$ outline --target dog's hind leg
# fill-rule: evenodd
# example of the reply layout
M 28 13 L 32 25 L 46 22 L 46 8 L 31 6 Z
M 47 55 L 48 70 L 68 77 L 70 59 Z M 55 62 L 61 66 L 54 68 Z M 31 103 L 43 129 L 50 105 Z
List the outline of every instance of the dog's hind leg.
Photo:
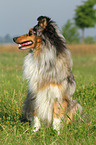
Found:
M 60 129 L 61 119 L 63 116 L 63 119 L 66 112 L 68 103 L 66 100 L 63 100 L 62 104 L 61 104 L 57 101 L 54 102 L 53 109 L 53 129 L 56 130 L 57 130 L 58 134 L 60 133 Z
M 74 99 L 72 104 L 74 104 L 70 107 L 68 112 L 67 113 L 67 118 L 68 116 L 67 120 L 67 124 L 70 124 L 71 122 L 75 117 L 76 120 L 76 115 L 80 113 L 81 115 L 82 109 L 82 108 L 80 104 L 75 100 Z

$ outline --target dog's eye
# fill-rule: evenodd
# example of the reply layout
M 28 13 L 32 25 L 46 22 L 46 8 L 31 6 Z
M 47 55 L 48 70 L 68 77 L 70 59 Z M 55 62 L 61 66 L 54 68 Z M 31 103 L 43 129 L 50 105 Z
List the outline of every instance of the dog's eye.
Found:
M 33 35 L 37 35 L 37 32 L 36 31 L 32 32 L 35 34 Z
M 37 35 L 37 32 L 35 31 L 29 31 L 28 35 L 31 36 L 32 34 Z

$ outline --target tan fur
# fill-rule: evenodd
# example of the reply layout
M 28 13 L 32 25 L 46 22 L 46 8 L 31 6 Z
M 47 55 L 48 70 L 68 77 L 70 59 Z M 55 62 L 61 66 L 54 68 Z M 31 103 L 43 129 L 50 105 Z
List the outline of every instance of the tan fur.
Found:
M 64 114 L 65 115 L 68 103 L 65 99 L 63 102 L 62 100 L 62 104 L 59 104 L 58 101 L 54 101 L 53 108 L 53 117 L 55 118 L 59 118 L 57 119 L 62 118 L 64 118 Z

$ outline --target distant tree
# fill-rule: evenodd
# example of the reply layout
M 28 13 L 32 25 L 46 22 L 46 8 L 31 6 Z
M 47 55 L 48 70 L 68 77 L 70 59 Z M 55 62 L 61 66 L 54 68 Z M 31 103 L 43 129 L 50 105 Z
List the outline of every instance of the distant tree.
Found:
M 0 37 L 0 42 L 1 44 L 8 43 L 13 43 L 12 39 L 9 34 L 7 34 L 3 37 Z
M 77 26 L 82 29 L 82 41 L 84 41 L 84 32 L 85 28 L 94 27 L 96 23 L 96 9 L 94 7 L 96 4 L 96 0 L 88 0 L 84 2 L 83 0 L 83 5 L 77 7 L 77 9 L 75 11 L 75 18 L 74 19 Z
M 91 44 L 96 43 L 95 39 L 91 36 L 87 36 L 84 40 L 85 43 L 87 44 Z
M 79 43 L 80 39 L 80 35 L 78 31 L 78 29 L 73 22 L 70 21 L 72 20 L 68 20 L 66 24 L 64 26 L 63 24 L 62 30 L 62 34 L 65 38 L 68 44 L 69 43 Z
M 3 39 L 4 38 L 0 37 L 0 43 L 3 43 Z
M 12 43 L 12 39 L 9 34 L 6 34 L 4 38 L 5 43 Z

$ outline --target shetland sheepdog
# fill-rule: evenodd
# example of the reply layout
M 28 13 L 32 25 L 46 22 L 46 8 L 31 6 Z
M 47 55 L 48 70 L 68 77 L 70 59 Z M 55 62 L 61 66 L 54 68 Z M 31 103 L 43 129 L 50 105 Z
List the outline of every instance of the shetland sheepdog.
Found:
M 30 49 L 29 54 L 25 57 L 24 66 L 24 77 L 27 79 L 28 83 L 28 90 L 27 97 L 24 103 L 24 113 L 27 120 L 32 121 L 34 125 L 34 132 L 38 130 L 41 126 L 41 121 L 52 124 L 54 130 L 58 130 L 57 131 L 59 135 L 61 124 L 61 122 L 62 118 L 65 122 L 65 116 L 67 119 L 67 123 L 70 123 L 76 115 L 77 113 L 82 111 L 82 107 L 81 106 L 77 101 L 72 99 L 72 96 L 75 90 L 75 86 L 76 86 L 73 74 L 72 73 L 72 60 L 70 52 L 66 46 L 65 39 L 60 32 L 55 22 L 48 17 L 44 16 L 40 16 L 37 20 L 38 21 L 37 25 L 30 29 L 28 33 L 24 35 L 17 37 L 13 38 L 13 41 L 18 44 L 19 44 L 19 49 L 25 50 L 26 49 Z

